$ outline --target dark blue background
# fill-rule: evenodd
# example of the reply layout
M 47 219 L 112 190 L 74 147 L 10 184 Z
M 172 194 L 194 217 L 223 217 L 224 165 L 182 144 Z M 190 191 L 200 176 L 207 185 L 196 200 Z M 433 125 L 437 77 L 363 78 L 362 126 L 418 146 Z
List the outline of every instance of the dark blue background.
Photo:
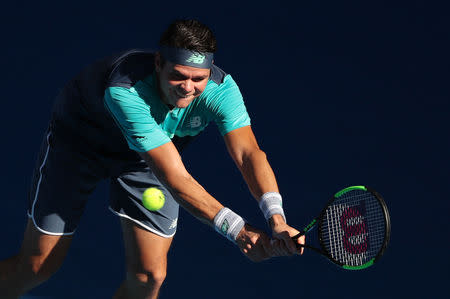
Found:
M 309 252 L 302 257 L 280 258 L 257 264 L 251 263 L 231 244 L 182 210 L 174 245 L 170 252 L 168 275 L 161 298 L 291 298 L 321 297 L 371 298 L 390 297 L 419 298 L 442 298 L 448 293 L 449 269 L 449 204 L 444 192 L 449 182 L 449 105 L 448 82 L 449 22 L 443 7 L 424 1 L 393 2 L 287 1 L 256 2 L 247 5 L 242 1 L 209 3 L 184 1 L 154 4 L 150 1 L 116 2 L 77 1 L 76 3 L 43 4 L 39 2 L 10 4 L 1 8 L 1 77 L 3 112 L 1 116 L 3 159 L 0 259 L 18 250 L 26 220 L 26 200 L 29 180 L 54 97 L 67 80 L 84 66 L 96 59 L 127 48 L 154 48 L 162 31 L 175 18 L 198 18 L 212 28 L 218 40 L 217 64 L 233 76 L 240 86 L 252 119 L 253 129 L 277 176 L 290 224 L 301 228 L 317 213 L 331 194 L 348 185 L 367 184 L 384 195 L 392 216 L 392 239 L 384 258 L 375 266 L 364 271 L 350 272 L 340 270 L 321 257 Z M 93 195 L 63 267 L 51 280 L 30 294 L 54 298 L 110 298 L 124 277 L 123 249 L 118 219 L 107 210 L 108 184 L 102 183 Z M 215 126 L 211 126 L 200 139 L 185 152 L 184 159 L 189 170 L 210 193 L 261 228 L 265 227 L 262 217 L 226 151 Z

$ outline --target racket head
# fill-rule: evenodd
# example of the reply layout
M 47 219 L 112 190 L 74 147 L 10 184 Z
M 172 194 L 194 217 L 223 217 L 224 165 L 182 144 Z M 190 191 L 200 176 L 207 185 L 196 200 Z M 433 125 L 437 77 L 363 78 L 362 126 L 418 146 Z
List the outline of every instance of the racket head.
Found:
M 388 244 L 390 237 L 390 219 L 387 207 L 381 195 L 369 187 L 365 186 L 350 186 L 336 193 L 330 200 L 317 219 L 318 233 L 320 246 L 323 252 L 331 261 L 345 269 L 352 270 L 360 270 L 372 266 L 383 254 Z

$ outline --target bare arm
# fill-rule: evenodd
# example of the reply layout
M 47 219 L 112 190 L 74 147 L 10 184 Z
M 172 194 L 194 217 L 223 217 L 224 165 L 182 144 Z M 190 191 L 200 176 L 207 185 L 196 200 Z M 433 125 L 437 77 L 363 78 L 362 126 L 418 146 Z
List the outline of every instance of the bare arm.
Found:
M 181 206 L 204 223 L 214 226 L 214 218 L 224 206 L 213 197 L 189 174 L 184 165 L 178 152 L 172 142 L 170 142 L 159 147 L 143 153 L 139 153 L 158 177 L 170 187 L 171 191 L 176 193 L 176 198 Z M 253 261 L 260 261 L 269 258 L 273 255 L 270 244 L 270 239 L 265 233 L 246 224 L 239 234 L 239 240 L 236 240 L 237 245 L 246 256 Z
M 256 139 L 250 126 L 246 126 L 232 131 L 224 136 L 228 151 L 235 162 L 248 186 L 250 191 L 256 200 L 258 201 L 263 194 L 267 192 L 279 192 L 278 187 L 274 173 L 268 161 L 265 153 L 260 149 Z M 284 223 L 284 219 L 279 215 L 275 215 L 268 221 L 272 226 L 280 222 Z
M 259 201 L 262 195 L 267 192 L 279 192 L 278 187 L 274 173 L 267 159 L 266 155 L 259 147 L 256 139 L 250 126 L 246 126 L 232 131 L 224 136 L 228 151 L 235 162 L 255 199 Z M 274 246 L 279 255 L 288 255 L 298 253 L 293 241 L 290 238 L 298 233 L 298 230 L 291 227 L 286 224 L 283 217 L 278 213 L 268 219 L 274 237 L 281 240 Z M 299 243 L 304 244 L 304 236 L 298 239 Z
M 180 205 L 201 221 L 212 226 L 214 217 L 220 210 L 223 206 L 202 187 L 188 172 L 185 167 L 177 150 L 171 141 L 161 146 L 144 153 L 139 153 L 141 157 L 145 160 L 158 177 L 166 183 L 176 195 L 182 199 Z

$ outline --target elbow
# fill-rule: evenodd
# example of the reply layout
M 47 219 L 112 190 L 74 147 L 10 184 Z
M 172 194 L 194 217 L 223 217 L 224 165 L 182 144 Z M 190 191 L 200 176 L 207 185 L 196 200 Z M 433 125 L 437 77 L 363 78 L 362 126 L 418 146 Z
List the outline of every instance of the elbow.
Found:
M 144 153 L 139 153 L 141 157 L 145 160 L 147 164 L 150 168 L 152 173 L 162 182 L 170 188 L 175 190 L 180 184 L 180 182 L 184 182 L 188 180 L 193 178 L 191 176 L 181 163 L 170 163 L 164 164 L 155 162 L 154 159 L 149 158 L 151 156 Z
M 254 163 L 260 163 L 264 161 L 267 161 L 267 156 L 265 152 L 260 149 L 256 149 L 252 151 L 243 155 L 241 161 L 237 164 L 239 165 L 241 170 L 245 168 L 245 167 Z
M 163 181 L 167 186 L 168 187 L 179 196 L 183 193 L 184 187 L 190 183 L 193 179 L 191 175 L 186 171 L 181 171 L 177 172 L 161 173 L 158 178 Z

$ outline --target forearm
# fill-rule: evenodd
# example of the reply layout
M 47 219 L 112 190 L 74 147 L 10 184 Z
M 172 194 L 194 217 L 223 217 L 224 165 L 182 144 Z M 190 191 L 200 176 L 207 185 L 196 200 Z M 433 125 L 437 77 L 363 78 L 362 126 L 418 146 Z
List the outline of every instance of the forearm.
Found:
M 212 196 L 190 175 L 187 174 L 182 176 L 167 176 L 165 180 L 170 188 L 175 193 L 175 197 L 179 204 L 199 220 L 212 226 L 214 225 L 213 221 L 215 216 L 224 206 Z
M 258 149 L 251 152 L 247 154 L 242 156 L 242 162 L 238 166 L 252 194 L 258 201 L 262 195 L 267 192 L 278 192 L 278 187 L 274 173 L 267 159 L 266 154 L 262 151 Z
M 263 194 L 269 192 L 279 192 L 278 186 L 276 180 L 274 173 L 268 161 L 265 153 L 260 150 L 256 150 L 247 155 L 244 155 L 240 169 L 243 176 L 253 196 L 254 196 L 258 202 Z M 276 214 L 268 219 L 269 224 L 271 228 L 280 223 L 285 223 L 283 216 L 278 214 Z
M 233 242 L 236 242 L 237 237 L 241 231 L 245 224 L 245 222 L 242 217 L 235 213 L 230 209 L 225 207 L 214 198 L 206 192 L 207 191 L 188 174 L 185 176 L 178 177 L 170 175 L 165 179 L 172 191 L 176 193 L 176 200 L 190 213 L 203 222 L 215 228 L 216 231 Z
M 149 153 L 140 153 L 141 157 L 145 160 L 156 176 L 169 187 L 175 198 L 181 206 L 194 216 L 203 222 L 212 225 L 215 216 L 223 207 L 220 203 L 205 190 L 188 172 L 184 167 L 178 154 L 172 144 L 167 144 L 155 150 L 153 159 Z M 173 156 L 172 159 L 164 159 L 165 155 L 171 152 Z M 158 150 L 160 153 L 158 156 Z
M 289 255 L 297 252 L 295 245 L 290 237 L 298 234 L 298 231 L 288 226 L 285 221 L 285 217 L 282 205 L 282 198 L 280 194 L 274 173 L 268 161 L 265 153 L 260 150 L 256 139 L 250 126 L 246 126 L 232 131 L 228 133 L 224 136 L 228 151 L 238 167 L 252 194 L 257 201 L 262 212 L 272 229 L 272 237 L 278 239 L 274 241 L 272 239 L 265 251 L 269 256 L 276 256 Z M 248 244 L 244 244 L 241 248 L 245 254 L 245 249 Z M 245 232 L 245 228 L 240 232 Z

